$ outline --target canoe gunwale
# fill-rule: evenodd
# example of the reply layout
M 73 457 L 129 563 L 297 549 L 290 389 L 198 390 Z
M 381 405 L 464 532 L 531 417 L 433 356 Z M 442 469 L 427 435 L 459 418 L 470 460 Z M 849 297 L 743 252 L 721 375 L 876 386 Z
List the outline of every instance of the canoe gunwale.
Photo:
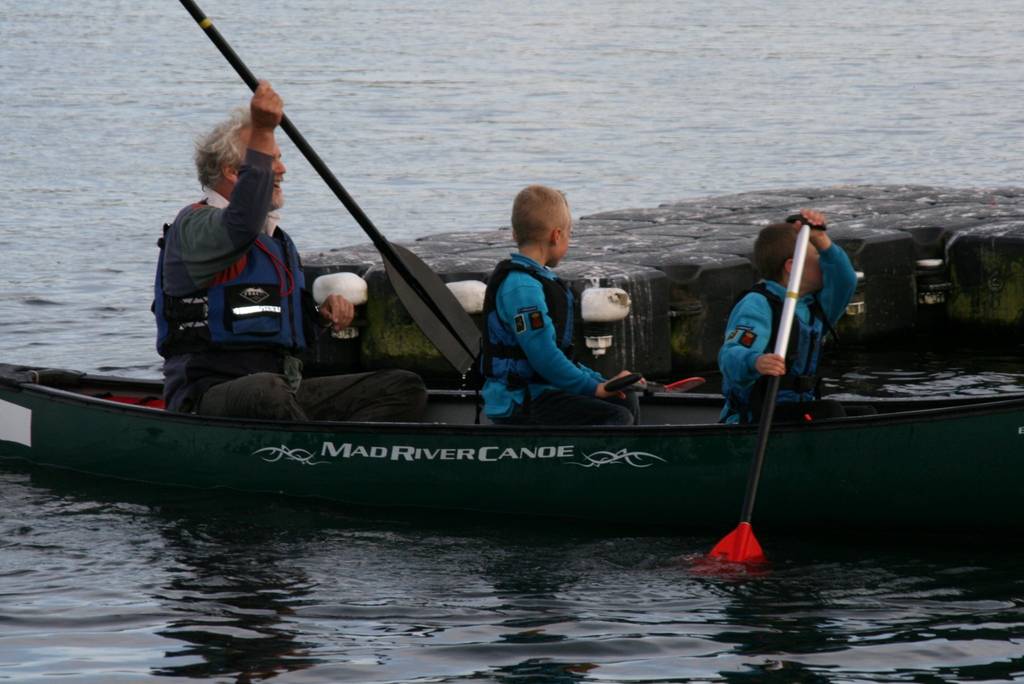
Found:
M 388 432 L 426 431 L 433 435 L 505 435 L 521 433 L 523 426 L 445 422 L 396 422 L 282 421 L 211 417 L 171 412 L 159 408 L 113 401 L 85 393 L 83 389 L 129 390 L 145 394 L 160 393 L 161 381 L 85 374 L 76 374 L 78 391 L 25 380 L 12 382 L 11 376 L 4 377 L 5 364 L 0 364 L 0 391 L 14 389 L 42 395 L 61 403 L 98 408 L 107 411 L 132 414 L 193 426 L 201 424 L 226 428 L 254 429 L 293 432 L 333 433 L 342 430 L 355 433 L 378 432 L 385 426 Z M 877 399 L 850 403 L 869 404 L 882 409 L 878 414 L 828 419 L 809 424 L 797 423 L 773 425 L 773 433 L 804 431 L 830 431 L 945 420 L 955 416 L 1007 412 L 1024 409 L 1024 393 L 983 397 L 908 399 Z M 725 425 L 717 423 L 669 423 L 632 426 L 543 426 L 544 436 L 575 436 L 601 434 L 620 437 L 632 435 L 662 436 L 667 434 L 694 435 L 719 434 L 738 435 L 756 432 L 756 425 Z M 643 401 L 681 407 L 703 407 L 720 405 L 721 399 L 718 395 L 689 393 L 652 395 Z M 474 393 L 470 391 L 433 388 L 428 394 L 435 399 L 465 403 L 474 401 Z
M 26 383 L 17 388 L 23 391 L 44 396 L 53 401 L 111 412 L 142 415 L 164 421 L 192 426 L 201 425 L 226 428 L 303 433 L 319 433 L 332 434 L 341 431 L 355 433 L 380 433 L 383 426 L 390 432 L 424 431 L 437 436 L 447 435 L 476 436 L 501 434 L 506 435 L 523 433 L 523 426 L 490 424 L 419 422 L 275 421 L 277 420 L 215 417 L 173 412 L 148 406 L 117 402 L 71 390 Z M 662 425 L 621 426 L 545 426 L 542 433 L 546 436 L 574 436 L 604 434 L 617 436 L 676 433 L 683 429 L 689 434 L 721 433 L 725 429 L 747 431 L 747 426 L 725 426 L 718 424 L 666 424 Z M 455 390 L 429 390 L 432 397 L 461 398 L 468 402 L 473 401 L 473 395 Z M 717 401 L 711 394 L 705 397 Z M 0 388 L 1 397 L 5 388 Z

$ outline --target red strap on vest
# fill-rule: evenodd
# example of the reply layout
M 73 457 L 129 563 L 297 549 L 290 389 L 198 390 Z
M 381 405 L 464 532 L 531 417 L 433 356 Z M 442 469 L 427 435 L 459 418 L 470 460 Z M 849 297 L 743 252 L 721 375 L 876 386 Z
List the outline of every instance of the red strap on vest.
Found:
M 217 274 L 211 282 L 211 286 L 227 282 L 236 278 L 245 268 L 247 264 L 247 255 L 242 255 L 242 257 L 229 267 Z
M 255 244 L 260 249 L 269 256 L 277 272 L 279 280 L 281 293 L 282 297 L 286 297 L 292 294 L 294 287 L 294 279 L 292 273 L 284 263 L 263 244 L 257 240 Z M 282 277 L 282 272 L 286 276 L 288 285 L 286 290 L 284 283 L 285 279 Z

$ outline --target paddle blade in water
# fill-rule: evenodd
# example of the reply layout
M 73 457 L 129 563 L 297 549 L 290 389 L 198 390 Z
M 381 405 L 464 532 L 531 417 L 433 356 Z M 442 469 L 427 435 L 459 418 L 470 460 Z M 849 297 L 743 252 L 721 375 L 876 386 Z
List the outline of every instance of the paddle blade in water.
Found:
M 741 522 L 732 532 L 721 540 L 709 553 L 710 558 L 729 562 L 742 563 L 762 563 L 767 560 L 759 543 L 753 533 L 750 523 Z

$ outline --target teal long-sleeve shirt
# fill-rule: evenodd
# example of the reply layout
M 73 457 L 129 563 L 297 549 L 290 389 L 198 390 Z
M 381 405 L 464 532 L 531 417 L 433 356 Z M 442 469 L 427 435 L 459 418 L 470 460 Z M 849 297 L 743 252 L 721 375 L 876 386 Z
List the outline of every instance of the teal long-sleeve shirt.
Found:
M 593 396 L 598 385 L 605 380 L 599 373 L 572 361 L 558 348 L 554 326 L 549 315 L 542 285 L 528 274 L 514 271 L 508 275 L 496 294 L 495 308 L 500 323 L 523 351 L 533 369 L 549 382 L 529 384 L 530 396 L 538 396 L 545 391 L 556 389 L 572 394 Z M 524 389 L 511 389 L 501 380 L 489 378 L 483 388 L 486 415 L 493 417 L 505 417 L 524 402 Z M 513 253 L 512 260 L 531 269 L 544 278 L 557 279 L 554 272 L 522 254 Z M 528 325 L 518 332 L 514 323 L 516 315 L 536 312 L 542 313 L 543 327 L 536 329 Z
M 761 377 L 754 364 L 759 356 L 773 351 L 766 348 L 771 333 L 772 321 L 771 307 L 766 298 L 755 294 L 748 294 L 733 308 L 726 327 L 726 338 L 717 358 L 723 380 L 722 392 L 727 399 L 721 416 L 730 422 L 735 422 L 739 419 L 730 409 L 727 398 L 732 390 L 750 387 Z M 817 296 L 830 325 L 834 326 L 843 314 L 856 288 L 857 277 L 848 256 L 836 243 L 819 254 L 823 285 Z M 798 300 L 795 316 L 805 323 L 810 323 L 812 315 L 809 306 L 815 297 L 809 293 Z M 776 281 L 766 280 L 765 283 L 769 290 L 784 300 L 786 287 Z

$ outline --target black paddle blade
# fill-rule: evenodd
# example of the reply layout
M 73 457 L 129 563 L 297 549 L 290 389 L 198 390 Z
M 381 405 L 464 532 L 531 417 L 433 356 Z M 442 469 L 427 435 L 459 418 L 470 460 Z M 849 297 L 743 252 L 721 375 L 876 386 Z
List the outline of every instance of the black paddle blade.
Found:
M 392 250 L 400 265 L 394 264 L 385 250 L 381 252 L 388 278 L 398 297 L 412 318 L 427 338 L 456 370 L 461 374 L 467 373 L 476 361 L 481 346 L 481 334 L 469 315 L 437 274 L 426 265 L 420 258 L 404 247 L 391 243 Z

